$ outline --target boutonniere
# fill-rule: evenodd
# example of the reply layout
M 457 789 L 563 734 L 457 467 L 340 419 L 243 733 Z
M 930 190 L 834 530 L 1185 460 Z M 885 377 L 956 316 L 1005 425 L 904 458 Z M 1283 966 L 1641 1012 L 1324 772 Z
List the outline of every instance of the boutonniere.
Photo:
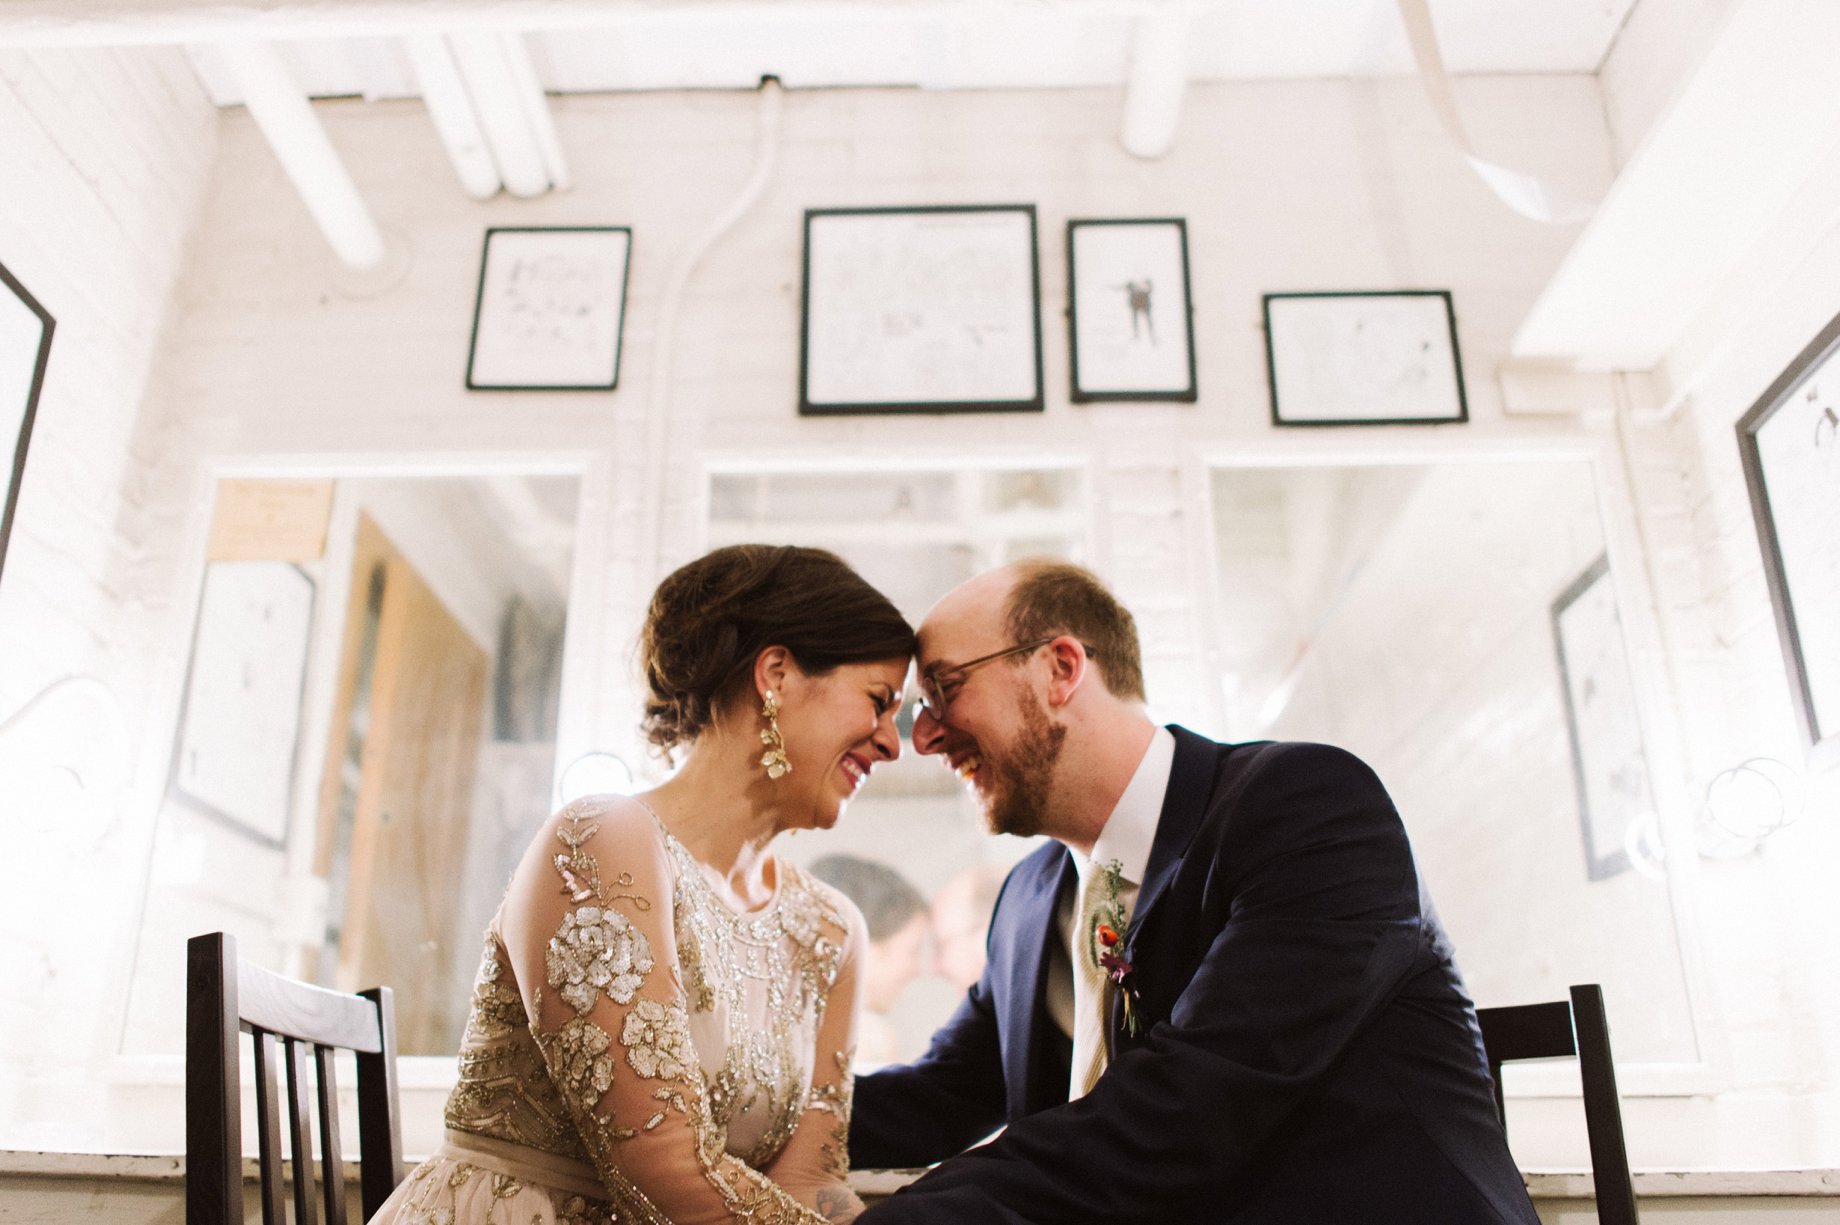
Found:
M 1122 864 L 1114 858 L 1097 867 L 1103 874 L 1104 899 L 1095 910 L 1091 930 L 1087 935 L 1086 953 L 1092 966 L 1102 971 L 1112 986 L 1122 995 L 1126 1033 L 1134 1038 L 1142 1028 L 1139 994 L 1134 979 L 1134 966 L 1121 952 L 1130 928 L 1119 895 Z

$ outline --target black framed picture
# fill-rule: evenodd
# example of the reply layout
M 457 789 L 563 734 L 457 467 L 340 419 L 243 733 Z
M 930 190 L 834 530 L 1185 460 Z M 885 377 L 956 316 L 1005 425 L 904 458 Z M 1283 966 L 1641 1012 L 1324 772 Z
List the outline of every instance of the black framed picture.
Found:
M 1269 293 L 1263 302 L 1273 424 L 1281 426 L 1401 425 L 1467 422 L 1468 418 L 1452 299 L 1447 290 Z
M 1069 220 L 1067 227 L 1071 398 L 1075 402 L 1114 401 L 1196 401 L 1197 393 L 1185 219 L 1179 218 Z
M 10 454 L 0 449 L 0 462 L 6 469 L 4 500 L 0 502 L 0 573 L 3 569 L 38 401 L 42 390 L 55 323 L 51 315 L 4 266 L 0 264 L 0 447 L 11 446 Z
M 1043 410 L 1039 272 L 1035 208 L 1031 205 L 806 210 L 799 408 L 800 415 L 1030 411 Z
M 1808 745 L 1840 750 L 1840 318 L 1835 318 L 1803 350 L 1736 425 L 1739 446 L 1797 716 Z
M 617 388 L 631 247 L 630 227 L 500 227 L 486 230 L 465 385 L 472 390 L 609 390 Z
M 1551 612 L 1563 702 L 1573 761 L 1588 879 L 1600 881 L 1632 867 L 1629 849 L 1632 828 L 1639 832 L 1655 807 L 1629 659 L 1607 557 L 1602 555 L 1554 600 Z

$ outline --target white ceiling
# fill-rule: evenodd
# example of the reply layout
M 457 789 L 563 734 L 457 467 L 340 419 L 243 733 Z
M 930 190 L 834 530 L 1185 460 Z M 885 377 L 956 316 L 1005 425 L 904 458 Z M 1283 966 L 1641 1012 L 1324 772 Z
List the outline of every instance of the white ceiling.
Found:
M 965 3 L 960 0 L 846 4 L 806 0 L 761 0 L 747 5 L 679 3 L 619 7 L 605 24 L 554 28 L 560 19 L 534 10 L 525 36 L 543 86 L 552 93 L 709 88 L 751 88 L 769 73 L 791 88 L 882 86 L 940 89 L 1102 86 L 1123 84 L 1128 74 L 1134 21 L 1147 9 L 1142 3 Z M 1413 71 L 1396 0 L 1197 0 L 1188 39 L 1190 80 L 1205 81 L 1393 75 Z M 1429 0 L 1446 66 L 1455 74 L 1596 73 L 1636 0 Z M 287 38 L 283 50 L 298 82 L 313 96 L 414 97 L 416 84 L 395 38 L 378 31 L 380 21 L 353 13 L 348 37 Z M 220 106 L 241 102 L 234 80 L 205 48 L 193 52 L 202 80 Z M 291 26 L 279 13 L 273 27 L 280 34 L 336 28 L 336 16 Z M 439 30 L 444 6 L 437 2 L 401 29 Z M 478 5 L 449 5 L 456 26 L 479 20 Z

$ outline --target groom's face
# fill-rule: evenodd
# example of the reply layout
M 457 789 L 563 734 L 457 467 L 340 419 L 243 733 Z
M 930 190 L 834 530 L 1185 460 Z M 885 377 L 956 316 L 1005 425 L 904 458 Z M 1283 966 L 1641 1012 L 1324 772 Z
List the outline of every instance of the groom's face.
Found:
M 980 665 L 961 674 L 955 667 L 1016 645 L 1006 640 L 1003 613 L 1009 582 L 1000 572 L 970 581 L 941 600 L 919 629 L 921 674 L 938 676 L 945 709 L 941 714 L 922 709 L 915 722 L 912 741 L 917 753 L 940 756 L 975 794 L 991 832 L 1028 836 L 1042 832 L 1054 773 L 1067 731 L 1050 717 L 1041 689 L 1040 652 L 1026 652 Z

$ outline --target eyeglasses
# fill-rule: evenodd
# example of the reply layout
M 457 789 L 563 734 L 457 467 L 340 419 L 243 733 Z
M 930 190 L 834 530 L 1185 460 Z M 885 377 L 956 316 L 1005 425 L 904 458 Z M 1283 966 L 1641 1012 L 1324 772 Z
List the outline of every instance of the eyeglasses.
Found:
M 963 684 L 967 673 L 989 662 L 1034 650 L 1055 640 L 1060 635 L 1052 635 L 1032 641 L 1018 644 L 948 668 L 922 674 L 919 679 L 917 699 L 919 706 L 937 721 L 943 721 L 950 703 Z M 1092 647 L 1081 644 L 1089 657 L 1097 654 Z

